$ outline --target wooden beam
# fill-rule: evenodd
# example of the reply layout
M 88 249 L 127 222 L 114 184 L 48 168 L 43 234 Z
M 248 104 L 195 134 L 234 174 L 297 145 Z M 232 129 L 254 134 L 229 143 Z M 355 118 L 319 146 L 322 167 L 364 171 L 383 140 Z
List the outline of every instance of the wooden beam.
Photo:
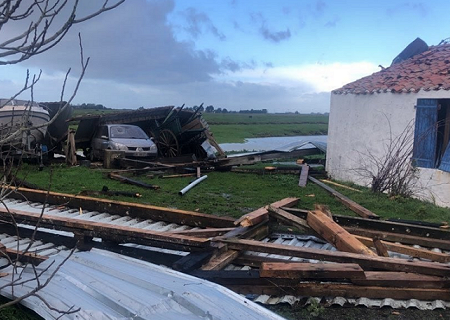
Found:
M 398 272 L 365 272 L 363 277 L 350 279 L 351 282 L 344 282 L 350 280 L 341 279 L 337 278 L 332 281 L 327 281 L 323 279 L 318 279 L 318 281 L 301 281 L 309 286 L 320 285 L 319 282 L 324 284 L 332 289 L 334 285 L 340 285 L 344 284 L 344 288 L 364 292 L 364 287 L 379 288 L 376 290 L 381 290 L 386 287 L 395 289 L 400 291 L 401 288 L 438 289 L 448 288 L 450 285 L 450 280 L 446 278 Z M 191 273 L 198 277 L 218 283 L 225 286 L 268 287 L 270 286 L 282 289 L 294 286 L 301 282 L 286 278 L 264 278 L 259 270 L 248 270 L 210 271 L 196 270 Z
M 297 184 L 301 187 L 306 187 L 308 175 L 309 170 L 309 166 L 304 164 L 305 165 L 301 165 L 301 170 L 299 178 L 299 183 Z
M 10 248 L 6 248 L 1 242 L 0 244 L 0 257 L 6 255 L 13 261 L 17 261 L 24 262 L 24 263 L 29 262 L 35 265 L 37 265 L 42 262 L 48 259 L 48 257 L 47 256 L 43 256 L 31 251 L 29 251 L 23 252 L 25 251 Z
M 333 220 L 343 227 L 355 227 L 357 228 L 374 230 L 383 232 L 387 232 L 427 238 L 432 238 L 444 240 L 450 240 L 450 231 L 445 229 L 402 222 L 389 221 L 369 219 L 360 217 L 355 217 L 339 215 L 333 215 Z M 294 208 L 284 207 L 280 208 L 302 219 L 306 219 L 308 211 L 306 210 Z
M 258 209 L 243 216 L 234 222 L 235 225 L 240 225 L 244 227 L 252 226 L 268 219 L 268 213 L 267 207 L 263 207 Z M 286 198 L 279 201 L 275 202 L 269 205 L 275 208 L 284 207 L 290 207 L 294 206 L 298 203 L 299 199 L 297 198 Z
M 240 294 L 250 294 L 284 296 L 284 295 L 303 296 L 337 296 L 347 298 L 359 298 L 363 297 L 371 299 L 381 299 L 390 298 L 404 300 L 414 299 L 423 300 L 450 300 L 450 292 L 447 288 L 443 289 L 407 288 L 399 288 L 368 286 L 361 286 L 350 284 L 341 284 L 321 282 L 300 283 L 293 283 L 287 286 L 275 286 L 270 284 L 264 285 L 241 285 L 237 284 L 233 285 L 224 285 L 228 288 Z
M 364 278 L 364 271 L 358 264 L 344 263 L 314 263 L 292 262 L 263 262 L 260 271 L 260 276 L 266 278 L 277 278 L 300 279 L 343 279 Z
M 148 189 L 154 189 L 154 190 L 159 189 L 161 188 L 157 185 L 149 184 L 133 179 L 114 173 L 110 172 L 112 173 L 109 173 L 109 177 L 114 180 L 129 184 L 134 185 Z
M 280 208 L 272 207 L 274 206 L 270 206 L 268 207 L 269 215 L 272 217 L 288 225 L 294 226 L 295 227 L 301 230 L 306 230 L 310 231 L 311 229 L 306 220 L 300 218 Z
M 226 266 L 230 263 L 236 258 L 237 258 L 240 253 L 240 251 L 236 250 L 228 250 L 216 256 L 213 256 L 206 264 L 202 266 L 201 270 L 220 270 Z
M 8 197 L 11 198 L 35 202 L 46 203 L 50 205 L 65 206 L 71 208 L 102 212 L 106 212 L 123 216 L 127 215 L 133 218 L 149 219 L 186 225 L 194 227 L 211 228 L 222 228 L 233 227 L 234 219 L 226 217 L 217 217 L 213 215 L 184 210 L 172 209 L 144 204 L 125 202 L 74 195 L 52 192 L 22 188 L 18 188 L 16 192 L 12 192 Z
M 346 189 L 354 191 L 360 193 L 362 193 L 362 191 L 345 185 L 340 184 L 330 180 L 324 179 L 320 179 L 320 181 L 325 183 L 340 187 Z
M 52 215 L 42 215 L 35 213 L 31 213 L 13 209 L 9 211 L 0 207 L 0 215 L 6 220 L 11 219 L 11 213 L 17 223 L 36 225 L 38 222 L 40 227 L 68 231 L 78 235 L 82 235 L 90 237 L 97 237 L 119 243 L 131 242 L 150 245 L 159 244 L 164 248 L 164 244 L 171 245 L 171 247 L 188 249 L 199 248 L 208 248 L 210 240 L 203 238 L 199 238 L 154 231 L 110 224 L 56 216 Z
M 373 246 L 375 247 L 376 251 L 379 256 L 389 257 L 388 251 L 386 247 L 382 241 L 380 239 L 376 238 L 374 239 L 373 240 Z
M 161 176 L 159 177 L 163 179 L 172 178 L 187 177 L 191 177 L 196 176 L 196 173 L 188 173 L 186 174 L 179 174 L 169 175 Z
M 243 227 L 248 227 L 268 220 L 268 211 L 265 206 L 249 213 L 243 216 L 234 222 L 235 225 L 240 225 Z
M 380 238 L 378 239 L 394 242 L 400 242 L 403 244 L 418 245 L 429 248 L 437 248 L 445 250 L 450 250 L 450 241 L 432 238 L 428 238 L 416 236 L 400 234 L 392 232 L 378 231 L 371 230 L 354 227 L 345 227 L 346 230 L 352 234 L 355 235 L 371 238 Z
M 362 217 L 367 218 L 375 219 L 379 219 L 379 216 L 367 209 L 345 196 L 328 186 L 316 179 L 310 176 L 309 175 L 308 179 L 313 182 L 327 191 L 334 197 L 338 200 L 348 208 Z
M 260 252 L 285 256 L 300 257 L 300 258 L 343 263 L 356 263 L 366 270 L 376 269 L 393 271 L 410 272 L 429 275 L 446 276 L 450 275 L 450 265 L 435 262 L 413 261 L 409 261 L 404 259 L 373 256 L 344 252 L 338 252 L 334 251 L 284 245 L 265 242 L 264 243 L 252 240 L 220 240 L 219 242 L 227 245 L 229 249 Z
M 343 228 L 336 223 L 324 213 L 317 210 L 308 212 L 307 221 L 310 227 L 316 231 L 319 235 L 333 245 L 339 250 L 342 251 L 362 254 L 371 256 L 375 256 L 377 255 Z
M 202 238 L 209 237 L 215 237 L 223 235 L 235 229 L 236 228 L 209 228 L 205 229 L 196 229 L 192 230 L 174 231 L 169 232 L 167 233 L 173 234 L 184 235 L 198 237 L 204 237 Z
M 351 279 L 352 283 L 357 285 L 364 286 L 393 287 L 420 288 L 428 289 L 433 288 L 450 288 L 450 281 L 448 278 L 410 273 L 396 272 L 389 272 L 365 271 L 365 278 Z
M 408 255 L 413 257 L 427 259 L 434 261 L 445 263 L 450 262 L 450 254 L 436 252 L 425 249 L 416 248 L 409 246 L 391 242 L 385 241 L 378 239 L 379 242 L 388 250 Z M 375 242 L 371 238 L 355 235 L 356 238 L 367 246 L 374 246 Z

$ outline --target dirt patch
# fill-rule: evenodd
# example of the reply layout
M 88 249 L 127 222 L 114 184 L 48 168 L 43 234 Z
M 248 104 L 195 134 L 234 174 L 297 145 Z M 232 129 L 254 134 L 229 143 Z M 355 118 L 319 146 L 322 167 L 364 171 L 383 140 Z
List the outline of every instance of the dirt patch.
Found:
M 354 307 L 330 307 L 308 308 L 307 306 L 301 307 L 285 305 L 278 305 L 274 306 L 264 306 L 276 313 L 288 319 L 323 320 L 362 320 L 366 319 L 375 320 L 420 320 L 424 319 L 431 320 L 437 320 L 450 319 L 450 310 L 420 310 L 412 308 L 404 309 L 380 308 Z

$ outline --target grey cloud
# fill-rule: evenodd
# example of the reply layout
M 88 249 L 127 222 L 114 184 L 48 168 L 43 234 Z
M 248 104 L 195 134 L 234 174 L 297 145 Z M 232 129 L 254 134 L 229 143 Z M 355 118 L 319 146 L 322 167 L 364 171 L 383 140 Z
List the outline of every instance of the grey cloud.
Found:
M 291 37 L 291 33 L 289 29 L 286 29 L 286 31 L 272 31 L 268 29 L 264 24 L 260 29 L 260 32 L 265 39 L 268 40 L 278 43 L 279 42 L 290 38 Z
M 224 59 L 221 63 L 224 69 L 234 72 L 241 70 L 242 68 L 241 64 L 235 61 L 228 57 L 229 58 Z
M 286 31 L 274 31 L 270 30 L 267 26 L 267 22 L 264 16 L 259 12 L 252 12 L 251 14 L 250 12 L 250 17 L 253 22 L 255 25 L 259 25 L 259 32 L 263 37 L 266 41 L 267 40 L 277 43 L 290 38 L 291 37 L 291 33 L 289 28 L 286 29 Z
M 209 32 L 222 41 L 226 39 L 226 37 L 223 33 L 219 32 L 217 28 L 205 13 L 199 12 L 194 8 L 191 7 L 186 10 L 183 15 L 188 23 L 188 28 L 184 28 L 195 38 L 202 34 L 204 29 Z
M 192 81 L 210 81 L 212 75 L 221 73 L 221 66 L 216 60 L 217 56 L 214 52 L 195 50 L 193 43 L 177 41 L 174 37 L 172 27 L 167 24 L 166 17 L 174 9 L 173 1 L 157 1 L 135 0 L 126 2 L 116 10 L 112 10 L 97 18 L 86 22 L 70 32 L 55 48 L 27 62 L 29 66 L 37 66 L 48 73 L 64 71 L 70 66 L 76 70 L 79 63 L 78 31 L 82 34 L 84 51 L 84 55 L 92 57 L 85 77 L 115 81 L 121 81 L 126 83 L 147 84 L 180 83 Z M 89 6 L 92 2 L 83 2 L 83 6 Z

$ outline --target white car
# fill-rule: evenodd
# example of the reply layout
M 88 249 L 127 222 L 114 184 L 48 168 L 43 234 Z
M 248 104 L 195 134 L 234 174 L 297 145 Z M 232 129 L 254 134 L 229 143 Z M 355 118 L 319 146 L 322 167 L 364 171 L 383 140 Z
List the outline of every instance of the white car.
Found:
M 91 149 L 90 156 L 91 160 L 104 158 L 104 149 L 125 151 L 125 157 L 156 157 L 158 153 L 157 146 L 140 127 L 134 125 L 120 124 L 108 124 L 99 126 L 95 132 L 91 142 Z

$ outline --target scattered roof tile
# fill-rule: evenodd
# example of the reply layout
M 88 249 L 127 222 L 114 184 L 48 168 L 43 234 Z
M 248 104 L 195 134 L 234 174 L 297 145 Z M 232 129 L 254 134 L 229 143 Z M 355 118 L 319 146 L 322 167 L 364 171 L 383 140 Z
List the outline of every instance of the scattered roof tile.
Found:
M 444 44 L 430 47 L 429 50 L 370 75 L 350 83 L 338 89 L 331 91 L 335 94 L 360 94 L 389 92 L 397 93 L 408 92 L 417 92 L 420 90 L 450 90 L 450 44 Z

